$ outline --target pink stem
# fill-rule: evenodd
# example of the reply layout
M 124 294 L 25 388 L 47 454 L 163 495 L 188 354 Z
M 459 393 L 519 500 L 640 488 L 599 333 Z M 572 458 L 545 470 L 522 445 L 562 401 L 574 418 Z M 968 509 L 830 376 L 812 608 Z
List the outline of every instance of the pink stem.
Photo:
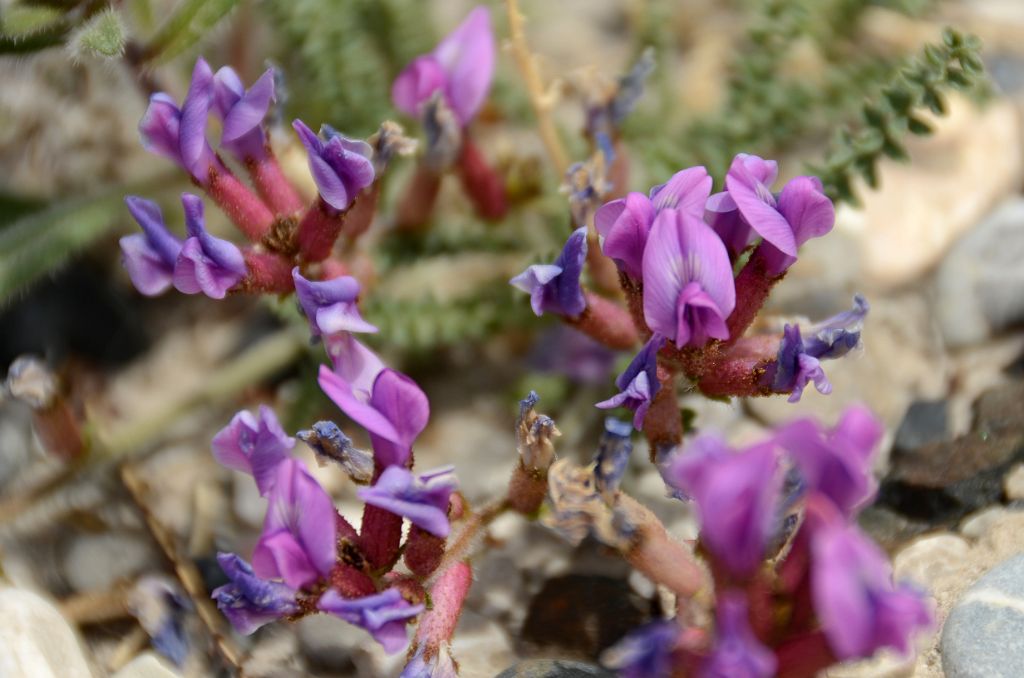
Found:
M 644 419 L 643 428 L 649 442 L 651 462 L 655 461 L 659 448 L 676 446 L 682 442 L 683 434 L 682 422 L 676 395 L 676 384 L 677 376 L 674 372 L 659 364 L 658 369 L 658 378 L 661 385 L 650 405 Z
M 240 291 L 256 293 L 286 294 L 294 289 L 294 283 L 291 272 L 293 264 L 290 260 L 277 253 L 248 249 L 244 254 L 248 275 L 236 286 Z
M 778 678 L 811 678 L 819 672 L 836 662 L 836 657 L 830 648 L 826 637 L 822 631 L 816 631 L 792 639 L 784 643 L 775 650 L 778 662 L 777 673 Z
M 270 234 L 275 220 L 274 215 L 256 194 L 243 184 L 228 170 L 211 167 L 208 180 L 205 188 L 210 196 L 251 242 L 259 242 Z
M 307 210 L 298 227 L 297 244 L 301 258 L 307 262 L 321 262 L 329 256 L 340 233 L 344 224 L 348 211 L 339 213 L 324 202 L 322 198 L 318 198 L 316 202 Z
M 421 231 L 424 225 L 429 221 L 440 189 L 441 179 L 441 174 L 421 163 L 417 168 L 398 206 L 395 222 L 395 230 L 402 232 L 416 232 Z
M 279 215 L 288 216 L 298 213 L 304 208 L 305 203 L 297 191 L 285 175 L 271 149 L 267 146 L 265 156 L 259 160 L 249 159 L 245 163 L 256 190 L 270 208 Z
M 381 181 L 378 180 L 358 194 L 344 221 L 343 228 L 343 235 L 351 242 L 363 234 L 371 225 L 375 215 L 381 189 Z
M 503 218 L 507 212 L 506 192 L 503 179 L 487 162 L 480 151 L 467 132 L 463 137 L 462 145 L 456 163 L 458 174 L 467 195 L 472 202 L 478 215 L 489 221 L 497 221 Z
M 575 318 L 566 318 L 566 322 L 600 342 L 614 349 L 627 350 L 636 347 L 640 339 L 629 313 L 615 302 L 586 290 L 587 306 L 581 315 Z
M 472 570 L 468 562 L 460 560 L 452 563 L 440 576 L 431 589 L 431 598 L 433 602 L 433 608 L 425 614 L 420 623 L 416 636 L 417 642 L 426 646 L 428 650 L 439 647 L 443 642 L 450 640 L 454 632 L 472 581 Z
M 764 248 L 770 246 L 764 242 L 752 254 L 750 258 L 735 280 L 736 290 L 736 307 L 727 320 L 729 335 L 728 343 L 734 343 L 741 338 L 765 303 L 773 287 L 785 274 L 772 277 L 768 274 L 764 257 Z
M 414 525 L 410 529 L 409 535 L 406 541 L 404 556 L 404 561 L 412 573 L 421 577 L 425 577 L 433 573 L 440 564 L 444 554 L 445 539 L 436 536 Z

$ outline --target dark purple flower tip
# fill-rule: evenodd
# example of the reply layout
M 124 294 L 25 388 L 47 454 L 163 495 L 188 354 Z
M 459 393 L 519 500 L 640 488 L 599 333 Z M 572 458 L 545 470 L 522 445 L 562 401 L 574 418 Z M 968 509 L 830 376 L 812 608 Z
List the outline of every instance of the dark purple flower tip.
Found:
M 336 359 L 334 372 L 322 365 L 318 379 L 322 389 L 347 415 L 370 432 L 377 461 L 382 466 L 395 465 L 404 466 L 411 452 L 411 445 L 425 427 L 429 417 L 429 402 L 423 392 L 412 379 L 394 370 L 386 369 L 372 353 L 353 340 L 349 344 L 354 345 L 340 359 Z
M 747 601 L 742 593 L 732 591 L 720 595 L 717 599 L 715 644 L 712 652 L 702 664 L 699 673 L 700 678 L 769 678 L 775 675 L 777 663 L 775 656 L 770 649 L 761 644 L 753 632 L 749 622 Z
M 405 666 L 399 678 L 458 678 L 458 671 L 447 646 L 442 644 L 428 657 L 425 645 L 420 645 L 413 656 Z
M 629 633 L 614 645 L 603 652 L 601 656 L 601 665 L 616 671 L 621 678 L 657 678 L 671 675 L 673 654 L 680 635 L 680 626 L 673 620 L 651 622 Z
M 786 255 L 794 258 L 797 254 L 797 245 L 793 227 L 779 210 L 778 202 L 771 191 L 771 186 L 777 175 L 777 164 L 773 161 L 766 161 L 756 156 L 739 154 L 734 159 L 725 179 L 726 189 L 746 223 L 766 241 Z
M 594 474 L 595 486 L 599 491 L 607 496 L 612 496 L 617 490 L 628 465 L 633 446 L 630 438 L 633 430 L 629 423 L 608 416 L 605 420 L 603 434 L 600 440 L 597 453 L 594 459 Z
M 430 471 L 418 476 L 399 466 L 388 466 L 373 486 L 358 490 L 357 494 L 366 503 L 409 519 L 411 523 L 436 536 L 443 538 L 449 535 L 448 507 L 450 496 L 457 486 L 452 467 L 448 466 Z
M 223 122 L 221 145 L 241 160 L 263 158 L 266 152 L 266 141 L 262 126 L 264 120 L 275 97 L 273 69 L 268 69 L 247 92 L 237 73 L 231 67 L 225 66 L 217 71 L 213 80 L 213 101 L 214 109 Z
M 347 209 L 361 190 L 373 183 L 375 172 L 371 158 L 373 149 L 365 142 L 346 138 L 338 133 L 326 140 L 322 139 L 300 120 L 294 120 L 293 126 L 307 150 L 310 170 L 321 197 L 326 204 L 339 212 Z
M 406 629 L 406 622 L 424 611 L 425 604 L 413 605 L 404 599 L 398 589 L 390 588 L 380 593 L 353 599 L 344 598 L 335 589 L 328 589 L 320 599 L 318 605 L 319 609 L 339 617 L 348 622 L 367 630 L 388 654 L 394 654 L 404 649 L 408 644 Z
M 738 452 L 733 451 L 720 440 L 705 434 L 697 438 L 682 452 L 678 451 L 668 458 L 661 469 L 663 477 L 668 485 L 692 498 L 696 505 L 701 524 L 700 538 L 717 561 L 736 577 L 744 578 L 753 574 L 761 562 L 776 525 L 777 508 L 782 479 L 775 451 L 771 443 L 757 445 Z
M 790 226 L 796 247 L 800 246 L 810 239 L 827 234 L 833 227 L 835 220 L 835 211 L 832 201 L 825 195 L 820 180 L 814 177 L 803 176 L 794 178 L 784 186 L 778 200 L 778 211 Z M 766 250 L 765 255 L 766 268 L 769 275 L 776 276 L 781 274 L 796 261 L 796 255 L 791 256 L 779 249 L 773 247 Z
M 532 265 L 523 272 L 510 280 L 510 284 L 530 294 L 532 307 L 536 315 L 540 316 L 547 312 L 569 317 L 578 317 L 587 307 L 580 280 L 587 252 L 586 227 L 581 227 L 572 234 L 556 260 L 553 264 Z
M 282 579 L 293 588 L 301 588 L 329 575 L 337 559 L 336 528 L 336 511 L 330 497 L 310 474 L 302 462 L 290 457 L 277 464 L 275 478 L 268 497 L 269 503 L 262 533 L 253 553 L 253 568 L 257 575 L 266 578 Z
M 392 101 L 398 109 L 413 117 L 419 117 L 425 105 L 436 92 L 440 91 L 462 126 L 466 126 L 479 110 L 487 95 L 493 75 L 495 60 L 495 42 L 491 27 L 489 10 L 483 6 L 477 6 L 462 23 L 440 42 L 430 54 L 418 57 L 399 74 L 392 86 Z
M 203 293 L 212 299 L 223 299 L 229 290 L 245 277 L 247 270 L 243 254 L 233 243 L 213 236 L 205 231 L 202 198 L 184 192 L 182 196 L 188 236 L 176 260 L 173 283 L 176 289 L 185 294 Z
M 125 201 L 130 213 L 142 228 L 143 233 L 126 236 L 121 238 L 122 261 L 135 287 L 144 295 L 155 296 L 162 293 L 172 285 L 174 266 L 182 247 L 182 241 L 171 233 L 165 225 L 161 210 L 156 203 L 134 196 L 126 196 Z
M 217 606 L 228 619 L 236 631 L 244 635 L 250 635 L 263 625 L 299 611 L 295 599 L 296 591 L 284 584 L 259 578 L 254 573 L 252 567 L 237 555 L 229 553 L 220 553 L 217 558 L 221 568 L 231 582 L 214 590 L 211 597 L 217 602 Z
M 720 238 L 701 220 L 679 210 L 665 209 L 659 213 L 653 225 L 643 257 L 643 306 L 645 318 L 651 330 L 673 341 L 679 347 L 705 345 L 710 338 L 727 339 L 729 334 L 725 321 L 735 308 L 735 285 L 729 256 Z
M 597 408 L 608 409 L 619 407 L 625 407 L 634 411 L 633 427 L 642 431 L 644 418 L 652 400 L 660 388 L 660 382 L 657 376 L 657 354 L 665 342 L 665 338 L 656 333 L 634 358 L 623 373 L 616 380 L 616 385 L 620 392 L 611 398 L 596 404 Z
M 869 657 L 884 646 L 905 655 L 910 653 L 912 635 L 932 624 L 932 615 L 923 595 L 908 585 L 893 586 L 891 568 L 883 552 L 855 526 L 849 525 L 838 515 L 824 520 L 814 516 L 809 528 L 813 530 L 811 546 L 812 567 L 811 582 L 814 607 L 833 652 L 842 660 Z
M 292 272 L 296 293 L 301 309 L 309 321 L 313 336 L 328 335 L 344 332 L 378 332 L 376 327 L 362 319 L 357 304 L 360 286 L 357 280 L 350 276 L 341 276 L 329 280 L 316 282 L 308 280 L 301 275 L 299 267 L 295 267 Z
M 883 434 L 883 426 L 866 407 L 852 406 L 845 411 L 839 423 L 829 431 L 824 431 L 814 420 L 804 419 L 790 423 L 777 430 L 774 440 L 796 460 L 805 490 L 826 496 L 840 512 L 849 517 L 870 500 L 877 486 L 871 471 L 871 458 Z
M 318 456 L 341 464 L 351 479 L 358 484 L 368 484 L 372 478 L 374 467 L 373 455 L 367 451 L 355 448 L 351 440 L 333 421 L 320 421 L 313 424 L 311 429 L 297 432 L 297 437 L 311 447 Z
M 139 130 L 143 147 L 148 151 L 166 158 L 184 167 L 179 144 L 179 136 L 181 112 L 173 99 L 166 93 L 160 92 L 154 94 L 150 97 L 149 104 L 139 124 Z
M 664 209 L 675 209 L 699 219 L 703 217 L 706 203 L 709 198 L 713 182 L 705 167 L 701 166 L 696 166 L 679 171 L 675 174 L 664 184 L 652 188 L 650 192 L 650 198 L 656 211 L 660 211 Z
M 237 413 L 226 427 L 216 434 L 212 440 L 213 455 L 221 465 L 253 475 L 261 495 L 266 495 L 271 489 L 276 478 L 276 466 L 286 459 L 296 442 L 284 432 L 271 408 L 261 404 L 258 419 L 249 412 L 244 410 Z

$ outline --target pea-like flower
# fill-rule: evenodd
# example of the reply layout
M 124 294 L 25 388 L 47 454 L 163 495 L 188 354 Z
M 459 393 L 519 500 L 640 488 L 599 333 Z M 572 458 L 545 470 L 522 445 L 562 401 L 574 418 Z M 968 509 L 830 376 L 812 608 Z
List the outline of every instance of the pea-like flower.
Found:
M 253 573 L 253 568 L 239 556 L 229 553 L 219 553 L 218 564 L 231 582 L 215 589 L 211 596 L 216 602 L 219 609 L 228 619 L 236 631 L 244 635 L 250 635 L 263 625 L 299 611 L 295 601 L 296 591 L 285 584 L 260 578 Z
M 307 150 L 310 170 L 323 202 L 337 212 L 345 211 L 352 203 L 361 190 L 374 183 L 375 172 L 372 160 L 372 148 L 364 141 L 350 139 L 338 133 L 328 134 L 326 139 L 321 138 L 300 120 L 295 120 L 292 125 Z
M 337 560 L 336 525 L 336 511 L 330 497 L 310 474 L 301 461 L 289 457 L 278 465 L 269 498 L 269 504 L 262 532 L 253 554 L 253 569 L 258 576 L 269 579 L 282 579 L 288 586 L 298 589 L 329 575 Z
M 318 605 L 319 609 L 339 617 L 368 631 L 388 654 L 394 654 L 404 649 L 409 644 L 405 626 L 407 621 L 420 614 L 425 608 L 424 604 L 413 605 L 405 600 L 397 588 L 391 588 L 379 593 L 355 599 L 344 598 L 336 591 L 330 588 L 320 599 Z
M 404 668 L 399 678 L 458 678 L 458 671 L 451 655 L 450 650 L 446 644 L 442 644 L 433 652 L 428 654 L 427 646 L 423 645 L 419 647 Z
M 686 212 L 673 209 L 664 209 L 655 219 L 643 257 L 643 308 L 645 320 L 652 331 L 666 337 L 679 347 L 704 345 L 712 338 L 725 340 L 729 337 L 726 321 L 736 305 L 735 285 L 728 254 L 722 241 L 706 223 Z
M 247 411 L 239 411 L 227 426 L 217 433 L 212 440 L 213 455 L 221 465 L 253 475 L 261 495 L 265 495 L 270 491 L 277 476 L 276 467 L 286 459 L 295 444 L 295 440 L 284 432 L 271 408 L 261 404 L 258 419 Z
M 580 283 L 580 279 L 587 252 L 586 227 L 580 227 L 570 236 L 558 257 L 553 264 L 537 264 L 529 266 L 525 271 L 510 280 L 510 284 L 531 295 L 531 307 L 538 317 L 546 312 L 569 317 L 578 317 L 586 308 L 586 300 Z
M 761 644 L 752 631 L 748 618 L 748 605 L 742 593 L 731 591 L 718 596 L 716 608 L 715 644 L 711 654 L 700 666 L 698 674 L 699 678 L 769 678 L 775 675 L 777 661 L 770 649 Z
M 657 354 L 666 340 L 659 335 L 655 335 L 646 344 L 617 379 L 615 383 L 620 392 L 611 398 L 596 404 L 597 408 L 608 409 L 619 407 L 625 407 L 634 411 L 633 427 L 642 431 L 643 422 L 649 406 L 660 388 L 660 382 L 657 375 Z
M 449 498 L 457 486 L 452 466 L 447 466 L 417 475 L 399 466 L 388 466 L 371 487 L 360 489 L 357 494 L 366 503 L 386 510 L 409 519 L 411 523 L 438 537 L 446 538 L 450 530 L 448 517 Z
M 651 678 L 672 675 L 672 656 L 680 636 L 680 627 L 674 620 L 651 622 L 629 633 L 614 645 L 603 652 L 601 656 L 602 665 L 617 672 L 623 678 Z
M 142 228 L 143 233 L 125 236 L 120 239 L 120 245 L 122 252 L 122 262 L 137 290 L 146 296 L 156 296 L 167 290 L 173 282 L 175 264 L 182 247 L 182 241 L 167 229 L 159 206 L 154 202 L 135 196 L 126 196 L 125 201 L 130 213 Z
M 310 281 L 302 276 L 297 266 L 292 272 L 297 298 L 302 311 L 309 321 L 312 336 L 330 335 L 342 332 L 376 332 L 377 328 L 363 319 L 360 314 L 357 303 L 360 287 L 359 283 L 353 276 L 343 276 L 323 281 Z
M 230 152 L 241 161 L 262 159 L 266 154 L 266 138 L 262 125 L 272 102 L 275 98 L 274 77 L 273 69 L 268 69 L 247 91 L 236 71 L 230 67 L 226 66 L 218 70 L 213 78 L 213 109 L 223 122 L 220 146 Z
M 438 91 L 464 128 L 471 121 L 485 100 L 492 80 L 495 62 L 495 42 L 491 27 L 489 10 L 483 6 L 478 6 L 428 54 L 417 57 L 398 75 L 392 86 L 392 101 L 399 110 L 413 117 L 419 117 L 425 105 Z
M 239 249 L 228 241 L 214 237 L 205 230 L 203 201 L 197 196 L 185 193 L 182 197 L 188 236 L 177 258 L 174 273 L 174 285 L 177 290 L 186 294 L 195 294 L 201 292 L 214 299 L 223 299 L 227 292 L 245 277 L 247 270 L 244 257 Z

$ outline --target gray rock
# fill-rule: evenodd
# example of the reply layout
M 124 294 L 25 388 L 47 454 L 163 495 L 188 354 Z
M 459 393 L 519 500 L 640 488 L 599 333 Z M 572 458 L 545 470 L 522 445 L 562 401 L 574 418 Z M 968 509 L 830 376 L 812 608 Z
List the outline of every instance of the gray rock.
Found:
M 943 335 L 951 346 L 961 346 L 979 342 L 1024 321 L 1024 268 L 1019 264 L 1024 258 L 1024 198 L 1015 198 L 1005 202 L 956 244 L 941 264 L 935 276 L 936 312 Z
M 71 588 L 78 592 L 95 592 L 108 590 L 119 581 L 126 580 L 148 570 L 158 568 L 160 560 L 150 542 L 138 536 L 124 533 L 104 533 L 100 534 L 83 534 L 76 537 L 70 544 L 64 558 L 64 575 Z
M 506 669 L 494 678 L 614 678 L 615 674 L 596 665 L 574 661 L 564 660 L 538 659 L 521 662 Z
M 927 444 L 945 440 L 948 436 L 948 406 L 946 400 L 917 400 L 910 405 L 895 435 L 894 450 L 915 450 Z
M 943 668 L 948 678 L 1016 678 L 1024 674 L 1024 555 L 1018 555 L 998 565 L 977 581 L 954 606 L 945 624 L 941 641 L 941 651 Z

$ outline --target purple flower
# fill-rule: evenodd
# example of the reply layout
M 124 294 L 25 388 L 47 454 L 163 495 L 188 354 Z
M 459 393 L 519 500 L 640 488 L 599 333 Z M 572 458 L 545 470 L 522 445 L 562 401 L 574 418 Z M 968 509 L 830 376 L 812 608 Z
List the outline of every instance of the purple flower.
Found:
M 632 449 L 631 434 L 633 430 L 629 423 L 608 416 L 604 423 L 604 430 L 594 460 L 594 485 L 605 496 L 613 496 L 617 490 L 628 465 Z
M 179 253 L 174 270 L 174 287 L 184 294 L 203 293 L 210 298 L 223 299 L 228 291 L 246 276 L 247 270 L 243 254 L 236 246 L 228 241 L 211 236 L 204 228 L 204 209 L 202 199 L 185 192 L 182 196 L 188 237 Z
M 625 407 L 634 411 L 633 427 L 641 431 L 644 419 L 651 402 L 660 388 L 660 382 L 657 376 L 657 354 L 665 341 L 664 337 L 656 334 L 645 345 L 615 382 L 620 392 L 611 398 L 596 404 L 597 408 L 608 409 L 619 407 Z
M 398 75 L 392 86 L 392 101 L 399 110 L 413 117 L 420 117 L 424 104 L 436 93 L 440 92 L 449 108 L 454 112 L 462 126 L 466 126 L 478 111 L 486 97 L 493 75 L 495 60 L 495 43 L 490 24 L 489 10 L 483 6 L 477 6 L 462 23 L 439 43 L 431 53 L 417 57 Z
M 813 177 L 798 177 L 788 182 L 777 199 L 770 188 L 777 175 L 777 165 L 772 161 L 765 161 L 757 156 L 738 154 L 727 173 L 725 183 L 729 198 L 717 198 L 713 203 L 712 213 L 723 219 L 712 222 L 725 231 L 737 224 L 729 214 L 730 200 L 734 203 L 743 222 L 759 234 L 774 249 L 768 250 L 767 263 L 769 275 L 779 275 L 795 261 L 799 246 L 811 238 L 823 235 L 830 231 L 834 223 L 835 213 L 831 201 L 824 195 L 820 181 Z M 731 240 L 733 235 L 726 235 L 725 240 Z
M 239 411 L 227 426 L 213 437 L 212 446 L 214 456 L 221 465 L 253 475 L 261 495 L 266 495 L 271 489 L 276 478 L 276 466 L 286 459 L 296 442 L 284 432 L 271 408 L 261 405 L 259 409 L 259 420 L 247 411 Z
M 872 455 L 883 434 L 882 425 L 867 408 L 854 406 L 847 409 L 837 425 L 826 433 L 813 419 L 804 419 L 789 423 L 775 432 L 775 441 L 796 460 L 806 490 L 817 492 L 829 498 L 840 512 L 850 517 L 873 496 L 876 488 L 870 465 Z
M 408 641 L 405 627 L 406 621 L 420 614 L 425 608 L 424 604 L 412 605 L 404 599 L 398 589 L 391 588 L 379 593 L 355 599 L 346 599 L 333 589 L 329 589 L 320 599 L 318 605 L 319 609 L 337 616 L 368 631 L 389 655 L 396 653 L 407 647 Z
M 582 227 L 573 232 L 554 264 L 538 264 L 529 266 L 524 272 L 511 279 L 509 283 L 531 295 L 531 305 L 536 315 L 540 316 L 547 312 L 570 317 L 579 316 L 586 308 L 586 302 L 580 282 L 580 278 L 587 253 L 586 227 Z
M 251 566 L 235 554 L 221 553 L 217 557 L 221 568 L 231 582 L 215 589 L 211 597 L 217 602 L 217 606 L 239 633 L 249 635 L 262 626 L 279 618 L 296 613 L 298 609 L 295 600 L 296 591 L 287 585 L 263 579 L 255 575 Z
M 205 185 L 209 178 L 209 171 L 219 163 L 205 136 L 208 113 L 213 99 L 214 84 L 212 71 L 206 61 L 199 57 L 195 65 L 189 90 L 180 110 L 169 95 L 162 92 L 153 95 L 139 126 L 143 146 L 149 151 L 167 158 L 184 168 L 200 185 Z
M 668 485 L 684 493 L 695 501 L 701 524 L 700 538 L 718 562 L 737 578 L 745 578 L 752 574 L 760 564 L 776 526 L 778 498 L 782 480 L 772 443 L 760 444 L 739 452 L 732 451 L 721 440 L 705 434 L 694 440 L 687 449 L 670 457 L 661 472 Z
M 162 293 L 172 285 L 175 262 L 182 247 L 182 241 L 171 233 L 166 227 L 160 208 L 156 203 L 136 196 L 126 196 L 125 201 L 129 210 L 133 217 L 143 229 L 143 233 L 125 236 L 120 239 L 120 245 L 122 252 L 122 261 L 136 289 L 144 295 L 155 296 Z
M 291 588 L 301 588 L 329 575 L 337 559 L 336 528 L 336 511 L 330 497 L 310 474 L 300 460 L 288 458 L 278 464 L 274 481 L 269 494 L 269 503 L 262 533 L 253 553 L 253 569 L 259 577 L 281 579 Z
M 855 295 L 853 309 L 839 314 L 809 329 L 809 336 L 804 340 L 798 326 L 785 325 L 776 360 L 769 366 L 762 379 L 777 393 L 790 392 L 789 402 L 798 402 L 806 385 L 813 382 L 820 393 L 829 394 L 833 389 L 820 364 L 821 360 L 840 358 L 858 345 L 862 326 L 869 309 L 867 302 L 861 295 Z
M 656 621 L 632 631 L 614 645 L 603 652 L 601 656 L 601 664 L 615 671 L 623 678 L 660 678 L 672 674 L 672 655 L 680 635 L 680 626 L 674 621 Z
M 777 662 L 774 654 L 757 639 L 749 625 L 747 603 L 742 593 L 734 592 L 727 592 L 719 596 L 716 607 L 716 632 L 715 645 L 711 655 L 702 663 L 698 676 L 702 678 L 769 678 L 775 675 Z
M 448 518 L 449 499 L 457 484 L 450 465 L 416 476 L 406 469 L 398 466 L 388 466 L 373 486 L 358 490 L 357 494 L 366 503 L 407 518 L 416 526 L 441 538 L 447 537 L 450 530 Z
M 930 611 L 921 594 L 908 585 L 893 586 L 891 569 L 884 554 L 855 526 L 847 525 L 841 517 L 833 514 L 830 518 L 821 519 L 819 515 L 811 515 L 813 532 L 811 545 L 812 567 L 812 595 L 814 607 L 833 652 L 842 660 L 868 657 L 881 647 L 889 647 L 905 655 L 909 653 L 911 636 L 917 631 L 932 624 Z
M 217 71 L 213 79 L 213 102 L 214 110 L 223 122 L 223 127 L 220 145 L 241 161 L 264 158 L 266 154 L 266 139 L 262 126 L 263 121 L 275 96 L 273 69 L 269 69 L 247 90 L 236 72 L 231 67 L 225 66 Z
M 611 201 L 598 209 L 595 215 L 595 227 L 603 239 L 603 252 L 614 260 L 630 276 L 639 280 L 642 276 L 642 263 L 644 251 L 650 231 L 657 215 L 662 209 L 677 209 L 699 219 L 702 215 L 713 181 L 703 166 L 697 166 L 677 172 L 667 183 L 652 188 L 649 197 L 639 193 L 630 193 L 624 198 Z
M 371 160 L 372 148 L 365 142 L 347 138 L 340 134 L 330 135 L 328 139 L 322 139 L 300 120 L 294 120 L 293 125 L 308 153 L 310 171 L 318 188 L 320 196 L 325 203 L 338 212 L 347 210 L 361 190 L 373 183 L 375 175 L 374 167 Z
M 458 673 L 447 645 L 441 644 L 429 658 L 425 645 L 420 645 L 403 670 L 398 678 L 458 678 Z
M 359 312 L 357 301 L 360 288 L 359 282 L 352 276 L 341 276 L 329 280 L 316 282 L 308 280 L 301 275 L 299 267 L 295 267 L 292 272 L 296 293 L 301 309 L 309 321 L 311 330 L 313 336 L 328 335 L 344 332 L 378 332 L 377 328 L 363 320 Z
M 643 308 L 646 321 L 651 330 L 672 340 L 680 348 L 688 345 L 702 346 L 711 338 L 726 339 L 730 336 L 725 322 L 735 307 L 735 285 L 728 254 L 720 238 L 700 219 L 680 210 L 664 209 L 655 220 L 643 258 Z
M 377 357 L 355 340 L 343 340 L 348 348 L 338 353 L 333 371 L 322 365 L 318 379 L 322 389 L 347 415 L 369 431 L 377 462 L 381 467 L 395 465 L 404 467 L 411 453 L 412 443 L 425 427 L 429 417 L 429 403 L 425 395 L 412 379 L 392 369 L 385 369 Z

